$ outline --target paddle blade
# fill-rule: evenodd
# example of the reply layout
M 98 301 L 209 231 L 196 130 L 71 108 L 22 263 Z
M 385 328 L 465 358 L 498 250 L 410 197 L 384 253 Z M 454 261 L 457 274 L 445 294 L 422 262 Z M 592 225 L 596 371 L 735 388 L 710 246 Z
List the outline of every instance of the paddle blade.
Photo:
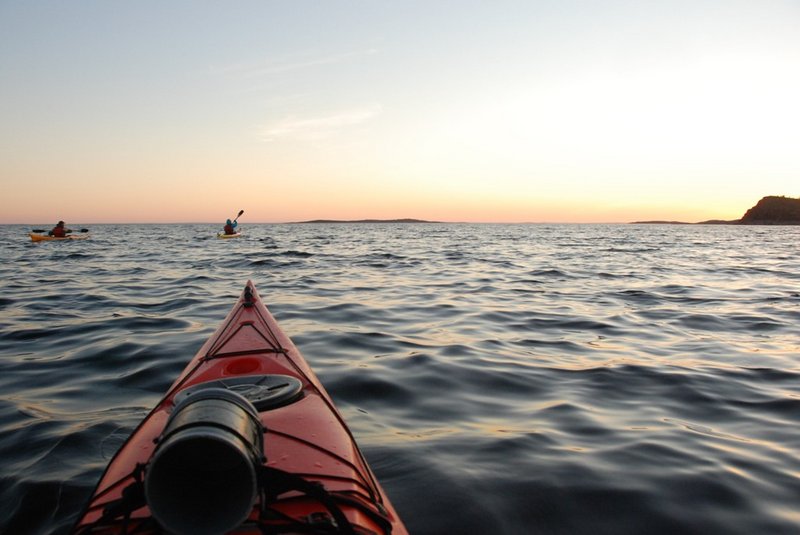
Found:
M 241 216 L 242 214 L 243 216 L 244 210 L 240 210 L 237 216 L 237 218 Z
M 84 233 L 88 233 L 89 231 L 89 229 L 83 228 L 79 230 L 81 231 L 79 232 Z
M 47 230 L 41 229 L 32 229 L 32 232 L 37 233 L 43 233 L 47 232 Z

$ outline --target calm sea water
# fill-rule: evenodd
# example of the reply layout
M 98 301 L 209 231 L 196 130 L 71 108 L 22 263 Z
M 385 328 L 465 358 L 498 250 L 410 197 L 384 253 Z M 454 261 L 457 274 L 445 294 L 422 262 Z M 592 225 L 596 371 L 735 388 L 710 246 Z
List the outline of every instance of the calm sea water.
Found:
M 800 227 L 400 224 L 244 225 L 245 239 L 216 240 L 212 225 L 95 225 L 89 241 L 33 244 L 22 226 L 0 226 L 0 533 L 66 533 L 110 458 L 229 311 L 247 279 L 253 279 L 275 317 L 304 354 L 340 407 L 383 486 L 413 534 L 472 533 L 525 534 L 800 533 Z

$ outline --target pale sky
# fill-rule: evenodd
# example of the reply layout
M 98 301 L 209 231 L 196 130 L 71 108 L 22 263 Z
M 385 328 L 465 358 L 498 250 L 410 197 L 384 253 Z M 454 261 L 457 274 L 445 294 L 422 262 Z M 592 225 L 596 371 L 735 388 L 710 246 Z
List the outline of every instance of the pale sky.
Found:
M 644 219 L 695 221 L 738 218 L 764 195 L 800 196 L 800 2 L 763 0 L 615 1 L 469 1 L 335 0 L 321 1 L 0 1 L 0 223 L 217 222 L 246 209 L 241 223 L 315 219 L 408 218 L 486 222 L 622 222 Z

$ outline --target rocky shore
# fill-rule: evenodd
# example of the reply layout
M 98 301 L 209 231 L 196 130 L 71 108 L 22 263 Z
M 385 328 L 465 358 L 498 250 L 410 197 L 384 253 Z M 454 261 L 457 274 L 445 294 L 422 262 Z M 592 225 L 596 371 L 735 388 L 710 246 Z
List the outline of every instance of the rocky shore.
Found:
M 782 196 L 765 196 L 757 204 L 749 209 L 739 220 L 710 220 L 694 223 L 690 223 L 674 221 L 637 221 L 632 224 L 690 224 L 743 225 L 800 225 L 800 198 L 794 198 Z

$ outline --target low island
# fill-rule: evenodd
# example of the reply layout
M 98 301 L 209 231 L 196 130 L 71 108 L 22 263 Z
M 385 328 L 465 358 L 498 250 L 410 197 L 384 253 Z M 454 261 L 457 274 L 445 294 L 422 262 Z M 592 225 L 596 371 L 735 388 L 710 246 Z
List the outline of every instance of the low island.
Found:
M 711 220 L 694 223 L 689 223 L 674 221 L 637 221 L 632 224 L 691 224 L 752 225 L 800 225 L 800 198 L 794 198 L 782 196 L 765 196 L 757 204 L 749 209 L 739 220 Z
M 404 218 L 402 219 L 372 219 L 350 220 L 339 220 L 321 219 L 296 222 L 296 224 L 316 224 L 323 223 L 327 224 L 350 223 L 437 223 L 437 221 L 432 221 L 408 218 Z

